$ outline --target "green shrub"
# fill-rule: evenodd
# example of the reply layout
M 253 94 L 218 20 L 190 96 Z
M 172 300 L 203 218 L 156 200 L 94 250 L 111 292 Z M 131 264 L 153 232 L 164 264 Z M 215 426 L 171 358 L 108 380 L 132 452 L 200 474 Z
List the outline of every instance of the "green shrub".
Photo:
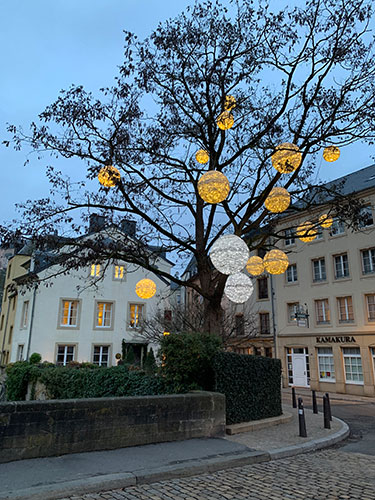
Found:
M 25 400 L 29 382 L 35 382 L 39 375 L 40 371 L 38 366 L 27 361 L 21 361 L 8 365 L 6 369 L 7 377 L 5 382 L 6 386 L 6 394 L 7 400 L 12 401 Z
M 153 374 L 157 371 L 157 367 L 154 354 L 152 348 L 150 348 L 146 355 L 143 365 L 144 370 L 146 374 Z
M 162 339 L 159 355 L 162 361 L 161 372 L 169 387 L 175 392 L 185 392 L 189 390 L 196 389 L 213 390 L 215 381 L 214 372 L 212 366 L 212 360 L 220 348 L 221 344 L 221 340 L 216 336 L 208 334 L 196 333 L 180 333 L 166 336 Z
M 226 412 L 227 424 L 243 422 L 277 416 L 282 413 L 281 402 L 281 360 L 257 356 L 242 355 L 229 352 L 220 352 L 215 357 L 213 361 L 216 383 L 216 391 L 226 395 Z
M 29 360 L 30 363 L 32 364 L 36 364 L 40 363 L 42 358 L 40 354 L 35 352 L 36 353 L 31 354 Z

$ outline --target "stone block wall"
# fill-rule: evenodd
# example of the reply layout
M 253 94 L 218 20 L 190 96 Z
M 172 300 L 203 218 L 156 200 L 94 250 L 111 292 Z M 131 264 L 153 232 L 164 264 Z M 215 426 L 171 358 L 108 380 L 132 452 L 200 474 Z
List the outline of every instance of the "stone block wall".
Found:
M 139 445 L 204 437 L 223 436 L 225 431 L 225 395 L 209 392 L 195 392 L 181 395 L 149 396 L 69 400 L 27 401 L 0 403 L 0 463 L 29 458 L 52 456 L 71 453 L 110 449 Z

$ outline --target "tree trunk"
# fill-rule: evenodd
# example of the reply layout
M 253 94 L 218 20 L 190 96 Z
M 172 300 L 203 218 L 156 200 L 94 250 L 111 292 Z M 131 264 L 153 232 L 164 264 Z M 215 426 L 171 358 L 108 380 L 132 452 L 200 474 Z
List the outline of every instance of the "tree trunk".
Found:
M 221 300 L 205 300 L 204 309 L 204 332 L 212 334 L 216 334 L 217 336 L 222 337 L 223 333 L 223 322 L 224 312 L 221 306 Z

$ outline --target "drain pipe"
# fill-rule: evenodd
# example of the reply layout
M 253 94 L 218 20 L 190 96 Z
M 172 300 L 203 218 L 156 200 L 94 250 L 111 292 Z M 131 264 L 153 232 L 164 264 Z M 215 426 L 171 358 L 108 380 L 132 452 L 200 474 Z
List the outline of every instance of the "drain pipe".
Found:
M 30 323 L 28 339 L 28 344 L 26 354 L 26 361 L 29 359 L 31 343 L 32 332 L 34 315 L 35 308 L 36 292 L 36 287 L 34 287 L 33 294 L 33 299 L 31 315 L 30 319 Z

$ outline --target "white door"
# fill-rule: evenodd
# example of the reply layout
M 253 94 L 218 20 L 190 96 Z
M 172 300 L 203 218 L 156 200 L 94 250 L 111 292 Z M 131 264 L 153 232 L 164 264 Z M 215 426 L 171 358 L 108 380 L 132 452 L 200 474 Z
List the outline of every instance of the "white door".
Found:
M 294 354 L 293 352 L 292 357 L 293 379 L 293 386 L 306 387 L 308 386 L 307 379 L 306 358 L 306 354 Z

